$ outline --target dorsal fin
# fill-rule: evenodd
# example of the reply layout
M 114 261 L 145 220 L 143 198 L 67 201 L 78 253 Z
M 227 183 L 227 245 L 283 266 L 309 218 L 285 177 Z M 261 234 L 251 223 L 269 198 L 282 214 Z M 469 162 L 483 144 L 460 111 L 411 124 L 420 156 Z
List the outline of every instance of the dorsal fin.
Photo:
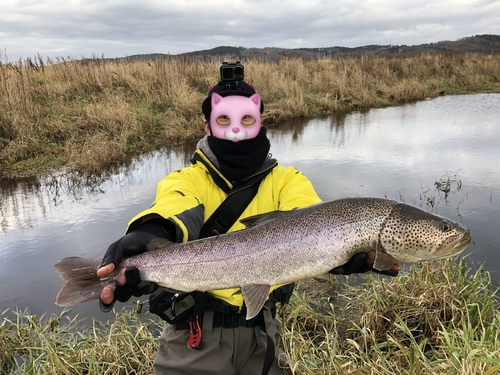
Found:
M 155 237 L 157 238 L 154 238 L 149 242 L 147 246 L 147 250 L 150 251 L 158 250 L 174 245 L 175 243 L 168 240 L 164 238 L 159 237 Z
M 272 211 L 267 213 L 251 216 L 240 220 L 240 222 L 248 228 L 258 226 L 277 220 L 282 219 L 291 213 L 288 211 L 275 210 L 277 211 Z

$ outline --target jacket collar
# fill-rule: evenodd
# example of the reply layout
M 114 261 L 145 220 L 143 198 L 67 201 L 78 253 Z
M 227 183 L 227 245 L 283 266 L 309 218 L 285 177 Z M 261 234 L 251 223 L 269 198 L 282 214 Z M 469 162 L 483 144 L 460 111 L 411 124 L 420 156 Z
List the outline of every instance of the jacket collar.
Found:
M 257 176 L 263 173 L 267 173 L 276 166 L 278 165 L 277 159 L 271 158 L 267 158 L 258 170 L 250 176 L 233 184 L 224 177 L 215 164 L 217 162 L 215 157 L 212 153 L 213 158 L 210 158 L 205 152 L 205 147 L 199 147 L 195 152 L 191 162 L 193 165 L 200 163 L 204 166 L 218 187 L 226 193 L 228 194 L 246 187 L 253 184 Z M 197 144 L 200 146 L 201 141 Z

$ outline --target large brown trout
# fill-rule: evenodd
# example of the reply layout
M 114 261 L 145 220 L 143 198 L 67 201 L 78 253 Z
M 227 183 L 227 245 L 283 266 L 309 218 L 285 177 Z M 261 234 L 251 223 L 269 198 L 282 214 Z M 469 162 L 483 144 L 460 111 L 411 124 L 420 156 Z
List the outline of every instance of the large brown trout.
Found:
M 460 224 L 409 205 L 386 199 L 372 198 L 350 198 L 326 202 L 291 211 L 276 211 L 243 219 L 247 229 L 227 234 L 178 244 L 159 239 L 152 241 L 150 251 L 125 259 L 112 274 L 104 279 L 99 279 L 96 274 L 102 260 L 73 257 L 65 258 L 56 264 L 55 268 L 66 282 L 57 296 L 56 304 L 63 306 L 73 306 L 99 297 L 103 286 L 112 286 L 120 268 L 137 267 L 142 280 L 151 281 L 166 289 L 182 293 L 240 287 L 247 309 L 247 319 L 251 319 L 259 312 L 268 296 L 270 286 L 294 282 L 323 274 L 336 267 L 345 264 L 355 253 L 376 250 L 374 268 L 381 271 L 391 269 L 394 264 L 412 263 L 449 257 L 462 252 L 472 240 L 470 231 Z

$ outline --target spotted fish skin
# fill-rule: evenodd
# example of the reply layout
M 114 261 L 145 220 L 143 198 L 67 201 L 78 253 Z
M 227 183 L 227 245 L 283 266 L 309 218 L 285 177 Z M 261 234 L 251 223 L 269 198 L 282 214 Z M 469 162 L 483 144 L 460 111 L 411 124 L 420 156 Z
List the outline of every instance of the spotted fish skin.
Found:
M 247 319 L 252 318 L 260 311 L 268 295 L 270 286 L 294 282 L 323 274 L 336 267 L 344 264 L 356 253 L 376 250 L 374 268 L 381 270 L 391 269 L 394 264 L 412 263 L 449 257 L 461 253 L 472 240 L 470 231 L 459 223 L 424 211 L 413 206 L 391 200 L 378 198 L 347 198 L 320 203 L 306 208 L 289 211 L 276 211 L 243 219 L 247 229 L 227 234 L 179 244 L 156 238 L 150 245 L 154 250 L 126 259 L 116 269 L 137 267 L 143 280 L 152 281 L 164 288 L 181 292 L 202 291 L 240 287 L 247 307 Z M 86 276 L 94 274 L 102 260 L 85 261 L 72 257 L 62 260 L 54 266 L 66 282 L 58 295 L 56 303 L 62 306 L 71 306 L 98 297 L 103 285 L 113 286 L 117 271 L 104 280 L 93 277 L 92 292 L 82 292 L 84 283 L 75 275 L 83 269 Z

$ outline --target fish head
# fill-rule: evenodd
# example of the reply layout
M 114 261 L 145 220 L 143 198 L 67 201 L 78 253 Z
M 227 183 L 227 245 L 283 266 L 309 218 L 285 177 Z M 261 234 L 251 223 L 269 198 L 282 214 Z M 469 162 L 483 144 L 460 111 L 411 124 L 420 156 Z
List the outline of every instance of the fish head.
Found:
M 398 202 L 384 222 L 377 245 L 378 250 L 391 256 L 398 263 L 413 263 L 444 258 L 456 255 L 465 250 L 472 240 L 470 230 L 456 222 L 424 211 L 418 208 Z

